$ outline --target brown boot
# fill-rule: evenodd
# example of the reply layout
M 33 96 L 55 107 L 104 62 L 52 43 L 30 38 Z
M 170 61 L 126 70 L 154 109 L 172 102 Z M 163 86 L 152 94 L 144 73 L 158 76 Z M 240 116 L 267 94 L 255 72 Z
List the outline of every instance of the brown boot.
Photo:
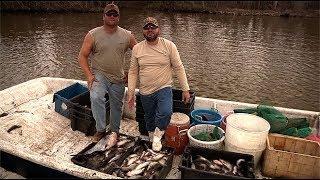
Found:
M 97 131 L 93 136 L 93 142 L 99 142 L 106 134 L 106 132 L 105 131 L 99 132 Z

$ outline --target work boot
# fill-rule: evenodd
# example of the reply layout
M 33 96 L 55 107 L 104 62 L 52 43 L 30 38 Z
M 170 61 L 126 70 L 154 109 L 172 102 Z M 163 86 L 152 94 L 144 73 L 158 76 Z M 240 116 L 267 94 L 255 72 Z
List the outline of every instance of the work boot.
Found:
M 108 138 L 106 146 L 107 150 L 108 149 L 114 146 L 115 145 L 116 145 L 118 137 L 117 133 L 115 132 L 111 132 L 111 133 Z
M 93 136 L 93 142 L 99 142 L 106 134 L 106 132 L 105 131 L 99 132 L 97 131 Z
M 160 151 L 162 147 L 161 141 L 163 134 L 164 136 L 165 131 L 161 131 L 157 126 L 154 132 L 153 137 L 152 149 L 155 151 Z
M 154 132 L 152 131 L 148 131 L 149 137 L 149 141 L 152 142 L 153 142 L 153 140 Z

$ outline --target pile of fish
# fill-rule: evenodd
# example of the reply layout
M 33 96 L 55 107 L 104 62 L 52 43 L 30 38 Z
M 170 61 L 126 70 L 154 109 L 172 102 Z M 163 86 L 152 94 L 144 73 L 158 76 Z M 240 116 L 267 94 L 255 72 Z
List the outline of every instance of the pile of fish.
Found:
M 107 172 L 111 163 L 116 162 L 121 158 L 128 149 L 133 147 L 135 144 L 135 140 L 131 139 L 127 136 L 120 135 L 119 140 L 115 146 L 111 147 L 105 147 L 107 141 L 107 137 L 102 138 L 97 144 L 87 151 L 81 154 L 76 155 L 76 156 L 73 160 L 74 163 L 81 166 L 96 170 L 103 172 Z
M 157 178 L 157 174 L 165 165 L 168 159 L 168 154 L 169 156 L 170 152 L 164 151 L 159 152 L 155 152 L 146 145 L 144 144 L 140 146 L 136 146 L 134 150 L 133 149 L 133 154 L 129 155 L 123 162 L 121 165 L 113 169 L 112 175 L 117 176 L 122 178 L 139 179 L 141 178 L 146 179 L 150 179 Z
M 253 168 L 248 164 L 251 164 L 244 159 L 238 159 L 235 164 L 231 164 L 231 163 L 225 160 L 220 158 L 218 159 L 209 160 L 200 155 L 196 155 L 191 157 L 191 168 L 201 170 L 212 172 L 216 172 L 216 173 L 234 176 L 239 176 L 243 177 L 254 178 L 254 172 Z

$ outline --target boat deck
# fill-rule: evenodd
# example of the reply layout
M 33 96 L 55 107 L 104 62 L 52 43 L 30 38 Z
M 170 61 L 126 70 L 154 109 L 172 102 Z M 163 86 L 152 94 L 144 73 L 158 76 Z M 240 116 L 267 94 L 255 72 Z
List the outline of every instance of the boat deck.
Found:
M 6 89 L 0 92 L 0 102 L 2 102 L 0 109 L 0 114 L 5 113 L 9 114 L 0 118 L 0 146 L 2 151 L 35 163 L 75 176 L 83 178 L 117 178 L 117 177 L 79 166 L 71 162 L 72 155 L 77 154 L 92 142 L 92 137 L 88 136 L 81 132 L 72 130 L 70 125 L 71 121 L 54 111 L 53 95 L 55 92 L 79 81 L 59 78 L 52 79 L 48 78 L 41 78 L 20 84 L 15 87 Z M 138 125 L 128 110 L 124 110 L 124 117 L 121 122 L 120 129 L 120 133 L 135 136 L 139 136 Z M 174 156 L 172 168 L 167 177 L 171 179 L 180 179 L 181 175 L 178 169 L 181 160 L 181 156 Z M 231 103 L 227 106 L 222 103 L 217 103 L 217 108 L 221 111 L 226 112 L 235 107 L 240 107 L 245 105 L 250 106 L 250 104 L 240 103 Z M 215 101 L 199 101 L 195 104 L 195 108 L 207 105 L 215 105 Z M 317 118 L 318 114 L 313 112 L 305 113 L 305 111 L 297 110 L 291 114 L 307 114 L 312 118 Z M 260 165 L 256 170 L 256 178 L 264 178 L 260 172 Z M 22 126 L 9 132 L 7 131 L 14 126 Z M 251 107 L 255 106 L 252 103 Z
M 63 116 L 54 111 L 54 103 L 52 103 L 53 94 L 48 94 L 42 97 L 23 104 L 9 111 L 7 116 L 1 117 L 0 132 L 2 147 L 4 151 L 35 163 L 40 163 L 45 166 L 51 168 L 73 175 L 85 178 L 116 178 L 113 176 L 76 165 L 71 161 L 72 156 L 78 153 L 92 142 L 92 136 L 86 136 L 81 132 L 72 130 L 70 125 L 71 121 Z M 123 118 L 120 127 L 120 133 L 121 133 L 133 136 L 139 136 L 138 125 L 134 119 Z M 181 158 L 177 155 L 174 159 L 172 170 L 168 176 L 168 178 L 181 178 L 177 168 Z M 12 126 L 22 126 L 9 132 L 7 132 Z

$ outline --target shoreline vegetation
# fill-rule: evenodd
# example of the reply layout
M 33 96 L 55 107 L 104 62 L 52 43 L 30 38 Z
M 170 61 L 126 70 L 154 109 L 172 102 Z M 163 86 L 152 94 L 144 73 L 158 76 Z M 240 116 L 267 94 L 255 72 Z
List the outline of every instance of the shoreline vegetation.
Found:
M 114 1 L 114 3 L 118 5 L 120 9 L 130 8 L 135 9 L 141 9 L 162 11 L 169 12 L 182 12 L 205 13 L 219 14 L 240 15 L 257 15 L 272 16 L 295 17 L 319 17 L 319 1 Z M 101 12 L 106 4 L 112 1 L 1 1 L 1 7 L 0 5 L 1 12 L 79 12 Z

